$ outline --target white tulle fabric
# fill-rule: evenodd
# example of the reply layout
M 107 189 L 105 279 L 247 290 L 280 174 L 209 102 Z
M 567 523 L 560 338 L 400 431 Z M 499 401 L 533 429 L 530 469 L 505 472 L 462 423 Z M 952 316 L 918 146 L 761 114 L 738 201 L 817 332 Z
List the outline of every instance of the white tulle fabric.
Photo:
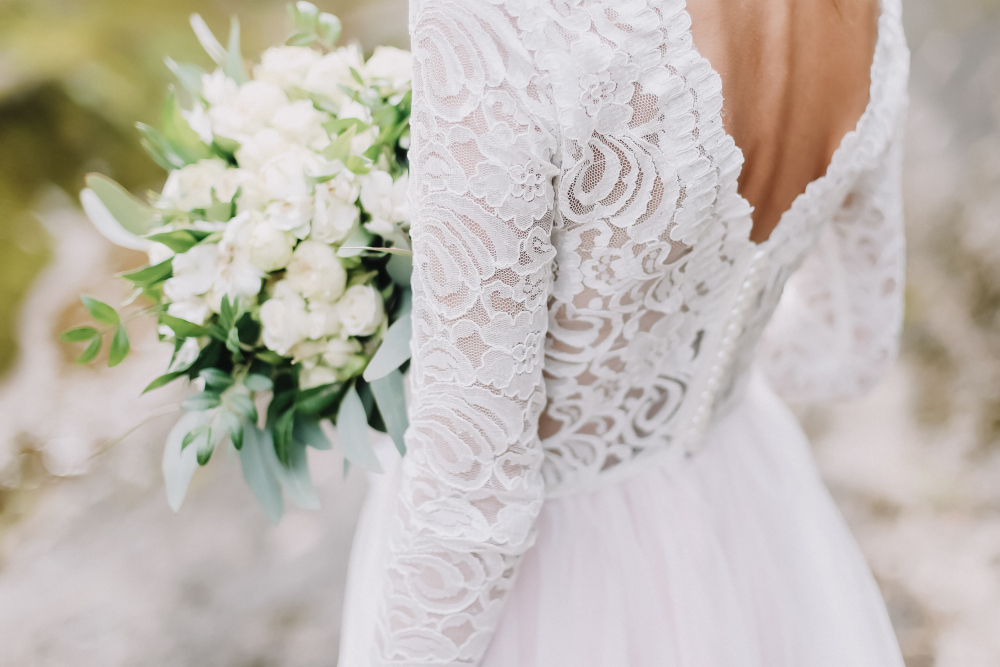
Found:
M 721 81 L 693 44 L 683 0 L 413 0 L 410 18 L 414 69 L 410 192 L 414 249 L 414 330 L 409 451 L 397 476 L 381 481 L 362 523 L 351 573 L 341 664 L 646 665 L 711 666 L 898 665 L 898 655 L 869 575 L 811 468 L 793 419 L 775 407 L 765 423 L 746 408 L 767 390 L 746 391 L 755 363 L 779 391 L 801 396 L 853 395 L 871 384 L 894 357 L 900 325 L 903 257 L 897 137 L 905 107 L 908 56 L 896 0 L 883 1 L 868 110 L 834 155 L 828 173 L 799 197 L 766 244 L 751 243 L 751 208 L 736 190 L 743 155 L 723 129 Z

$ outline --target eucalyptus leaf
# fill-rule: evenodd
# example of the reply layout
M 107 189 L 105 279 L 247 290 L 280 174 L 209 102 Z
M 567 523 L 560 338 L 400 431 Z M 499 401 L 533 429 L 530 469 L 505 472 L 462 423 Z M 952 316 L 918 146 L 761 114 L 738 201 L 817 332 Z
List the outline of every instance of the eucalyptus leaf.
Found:
M 95 192 L 88 188 L 84 188 L 80 194 L 81 205 L 87 217 L 101 235 L 115 245 L 134 250 L 146 250 L 150 243 L 125 229 L 111 213 Z
M 373 235 L 362 227 L 358 226 L 345 240 L 337 252 L 338 257 L 352 257 L 360 255 L 365 252 L 365 248 L 370 248 Z
M 273 387 L 273 383 L 270 378 L 260 374 L 254 373 L 249 373 L 244 380 L 244 384 L 253 391 L 270 391 Z
M 273 443 L 269 431 L 259 429 L 255 426 L 247 424 L 244 428 L 243 447 L 239 450 L 239 454 L 243 475 L 254 496 L 272 522 L 276 524 L 280 521 L 284 508 L 280 481 L 267 453 L 267 449 L 273 449 Z
M 404 380 L 402 373 L 397 369 L 385 376 L 370 383 L 370 387 L 387 430 L 401 456 L 405 456 L 406 450 L 404 439 L 404 434 L 408 426 L 407 408 L 405 395 Z
M 241 85 L 249 79 L 241 53 L 240 40 L 240 25 L 237 18 L 233 15 L 231 22 L 228 49 L 225 60 L 222 64 L 225 74 Z
M 175 154 L 184 160 L 188 165 L 211 157 L 212 153 L 210 147 L 202 141 L 198 134 L 192 129 L 182 114 L 172 89 L 168 94 L 162 113 L 162 132 L 164 137 L 169 143 Z
M 207 385 L 214 388 L 223 389 L 227 388 L 232 385 L 234 381 L 231 375 L 215 368 L 206 368 L 199 371 L 199 376 L 204 379 Z
M 175 512 L 179 510 L 187 491 L 192 476 L 198 466 L 197 457 L 197 452 L 192 448 L 182 451 L 182 443 L 187 433 L 205 424 L 209 416 L 201 412 L 190 412 L 183 415 L 167 435 L 162 465 L 169 505 Z
M 389 275 L 397 285 L 410 287 L 413 268 L 412 251 L 407 256 L 402 253 L 397 253 L 392 256 L 387 263 L 386 270 Z
M 270 448 L 269 453 L 272 458 L 271 464 L 277 475 L 282 486 L 290 501 L 303 509 L 320 509 L 320 502 L 308 469 L 307 444 L 293 440 L 289 443 L 288 461 L 286 465 L 279 461 L 275 452 L 276 448 Z
M 392 371 L 398 368 L 411 357 L 411 350 L 410 345 L 412 334 L 412 327 L 411 314 L 407 313 L 394 322 L 389 328 L 383 341 L 365 369 L 363 376 L 366 381 L 372 382 L 387 375 Z
M 318 33 L 320 42 L 328 49 L 333 49 L 341 34 L 342 30 L 342 25 L 340 20 L 337 16 L 324 12 L 318 16 L 317 34 Z
M 109 367 L 114 367 L 123 361 L 127 355 L 130 349 L 130 344 L 127 332 L 124 324 L 119 324 L 113 336 L 109 352 Z
M 197 454 L 197 461 L 200 466 L 206 465 L 210 459 L 215 447 L 212 430 L 209 428 L 205 434 L 205 435 L 198 439 Z
M 367 415 L 363 404 L 353 385 L 347 392 L 341 402 L 337 417 L 338 442 L 346 459 L 354 464 L 371 471 L 381 473 L 382 469 L 374 453 L 369 439 Z
M 258 418 L 256 407 L 249 395 L 232 392 L 228 392 L 226 399 L 229 405 L 245 420 L 252 423 L 256 423 Z
M 187 161 L 175 153 L 173 147 L 160 131 L 146 124 L 140 122 L 135 124 L 141 135 L 140 143 L 154 161 L 165 170 L 170 171 L 179 169 L 186 165 Z
M 331 444 L 318 420 L 317 419 L 296 414 L 293 432 L 294 439 L 314 448 L 318 450 L 328 450 L 332 448 Z
M 220 410 L 216 418 L 220 430 L 229 436 L 231 442 L 237 450 L 242 449 L 243 439 L 243 432 L 244 428 L 242 420 L 239 416 L 228 410 Z

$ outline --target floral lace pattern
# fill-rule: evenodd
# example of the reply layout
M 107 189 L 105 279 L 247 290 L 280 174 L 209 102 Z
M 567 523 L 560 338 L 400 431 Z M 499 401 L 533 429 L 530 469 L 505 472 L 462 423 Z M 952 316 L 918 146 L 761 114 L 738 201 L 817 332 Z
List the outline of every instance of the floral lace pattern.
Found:
M 902 257 L 896 131 L 904 106 L 908 56 L 899 20 L 899 0 L 883 0 L 869 109 L 835 154 L 827 175 L 809 186 L 764 245 L 750 242 L 751 207 L 736 191 L 743 156 L 723 128 L 721 80 L 693 45 L 683 0 L 413 0 L 410 18 L 414 66 L 410 197 L 414 251 L 413 401 L 397 513 L 386 557 L 373 664 L 477 664 L 489 642 L 545 497 L 613 477 L 654 455 L 691 453 L 705 430 L 738 395 L 763 335 L 758 361 L 780 387 L 799 393 L 823 388 L 842 393 L 867 385 L 894 354 L 899 325 Z M 773 323 L 764 333 L 789 278 L 803 262 Z M 838 363 L 820 368 L 835 337 Z

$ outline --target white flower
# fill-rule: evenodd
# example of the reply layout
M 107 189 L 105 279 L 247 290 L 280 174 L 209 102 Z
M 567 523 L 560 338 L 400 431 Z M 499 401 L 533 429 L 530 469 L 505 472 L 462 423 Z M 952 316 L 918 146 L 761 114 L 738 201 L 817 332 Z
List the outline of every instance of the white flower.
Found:
M 224 161 L 213 159 L 203 159 L 198 162 L 170 172 L 157 205 L 163 208 L 176 208 L 184 210 L 203 209 L 209 207 L 213 202 L 212 194 L 214 190 L 216 201 L 231 201 L 245 176 L 240 170 L 231 168 Z
M 360 73 L 363 71 L 364 63 L 360 48 L 356 43 L 326 54 L 310 67 L 302 86 L 310 92 L 322 95 L 340 107 L 350 99 L 340 88 L 340 84 L 355 89 L 359 86 L 349 70 L 353 68 Z
M 167 314 L 193 323 L 199 325 L 203 325 L 210 315 L 211 311 L 207 302 L 203 297 L 193 296 L 181 301 L 177 301 L 168 305 Z
M 317 365 L 310 368 L 306 367 L 302 368 L 299 375 L 299 385 L 301 389 L 308 389 L 334 383 L 338 380 L 337 373 L 332 369 L 322 365 Z
M 160 243 L 150 242 L 147 247 L 148 260 L 150 265 L 154 265 L 159 264 L 174 256 L 174 252 L 168 247 Z
M 260 268 L 250 262 L 249 243 L 256 220 L 248 211 L 238 215 L 229 221 L 221 242 L 218 246 L 219 251 L 216 259 L 215 276 L 212 289 L 206 296 L 213 310 L 219 312 L 222 298 L 225 294 L 231 302 L 239 298 L 255 297 L 261 289 L 263 274 Z
M 266 162 L 260 169 L 261 184 L 267 197 L 272 200 L 288 199 L 311 194 L 311 188 L 310 183 L 307 179 L 307 170 L 317 169 L 323 163 L 323 159 L 318 155 L 306 149 L 289 144 L 286 149 L 277 154 Z
M 302 87 L 310 70 L 321 58 L 320 54 L 311 48 L 298 46 L 269 47 L 261 56 L 261 63 L 254 68 L 254 78 L 283 87 Z
M 196 361 L 201 352 L 202 347 L 200 339 L 196 338 L 187 338 L 176 352 L 174 358 L 167 371 L 172 372 L 183 370 L 187 368 Z
M 249 258 L 250 263 L 267 272 L 275 271 L 284 268 L 291 259 L 296 240 L 294 235 L 279 229 L 265 222 L 259 222 L 253 226 L 248 242 Z
M 237 161 L 241 168 L 256 171 L 260 170 L 268 161 L 286 151 L 290 148 L 290 144 L 286 141 L 278 131 L 272 128 L 265 128 L 257 132 L 243 141 L 235 154 Z
M 409 211 L 407 201 L 408 175 L 405 174 L 394 182 L 389 174 L 383 171 L 373 171 L 363 177 L 360 196 L 362 204 L 372 216 L 372 220 L 366 223 L 365 227 L 371 232 L 390 239 L 399 228 L 405 228 L 409 222 Z
M 356 285 L 348 288 L 337 304 L 342 334 L 350 336 L 361 336 L 370 335 L 376 332 L 385 319 L 383 302 L 380 294 L 370 285 Z
M 309 312 L 307 328 L 307 334 L 309 339 L 316 340 L 324 338 L 338 333 L 340 329 L 340 323 L 338 313 L 335 305 L 318 301 L 314 301 L 309 304 Z
M 318 150 L 329 144 L 329 136 L 322 126 L 329 116 L 316 109 L 310 100 L 297 100 L 278 109 L 271 122 L 272 126 L 288 141 Z
M 333 337 L 328 340 L 322 350 L 322 357 L 323 363 L 333 368 L 340 368 L 346 365 L 353 356 L 361 352 L 362 347 L 356 339 Z
M 296 294 L 283 290 L 283 294 L 279 297 L 273 297 L 264 302 L 260 311 L 260 319 L 262 326 L 262 336 L 264 344 L 270 349 L 283 356 L 288 354 L 292 347 L 304 340 L 307 313 L 304 300 Z
M 373 79 L 384 81 L 394 90 L 398 90 L 407 86 L 412 78 L 412 59 L 410 53 L 393 47 L 385 46 L 377 46 L 366 64 L 367 73 Z
M 296 237 L 301 239 L 310 235 L 310 222 L 313 216 L 313 199 L 306 194 L 270 203 L 265 209 L 265 215 L 268 223 L 278 229 L 290 232 Z
M 187 111 L 182 110 L 181 115 L 203 142 L 210 145 L 213 141 L 212 124 L 209 116 L 205 108 L 200 104 L 196 104 L 191 110 Z
M 208 113 L 212 123 L 214 133 L 220 136 L 232 138 L 242 141 L 246 137 L 251 136 L 269 124 L 277 111 L 289 102 L 287 96 L 278 86 L 262 81 L 251 80 L 241 86 L 235 99 L 230 103 L 217 106 L 211 106 Z
M 293 253 L 293 257 L 287 268 L 286 282 L 307 299 L 322 301 L 336 301 L 344 292 L 347 276 L 344 269 L 331 246 L 315 240 L 306 240 L 299 244 Z
M 202 74 L 202 96 L 210 106 L 224 106 L 234 103 L 239 92 L 239 84 L 234 80 L 225 74 L 223 70 L 218 68 L 211 74 Z
M 173 269 L 173 276 L 165 281 L 163 288 L 165 296 L 172 302 L 183 302 L 207 292 L 212 288 L 216 275 L 216 264 L 219 253 L 218 245 L 204 243 L 195 246 L 186 252 L 175 255 L 172 265 Z
M 357 227 L 360 218 L 360 212 L 354 201 L 357 197 L 348 201 L 339 197 L 337 179 L 317 185 L 311 235 L 314 239 L 327 243 L 339 243 L 345 240 Z M 351 190 L 347 188 L 346 194 L 351 195 Z M 340 186 L 341 191 L 346 190 Z

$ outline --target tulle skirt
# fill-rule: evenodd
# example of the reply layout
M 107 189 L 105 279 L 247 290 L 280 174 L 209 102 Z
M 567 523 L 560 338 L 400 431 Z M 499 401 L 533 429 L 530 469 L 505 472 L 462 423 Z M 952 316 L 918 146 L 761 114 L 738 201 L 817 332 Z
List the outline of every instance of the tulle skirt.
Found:
M 668 462 L 596 489 L 547 500 L 539 516 L 537 543 L 526 555 L 483 665 L 494 667 L 904 667 L 878 588 L 854 541 L 816 471 L 807 442 L 793 415 L 758 377 L 753 379 L 744 400 L 713 428 L 703 450 L 694 457 Z M 342 633 L 341 667 L 368 666 L 384 550 L 398 478 L 392 474 L 374 478 L 352 554 Z

